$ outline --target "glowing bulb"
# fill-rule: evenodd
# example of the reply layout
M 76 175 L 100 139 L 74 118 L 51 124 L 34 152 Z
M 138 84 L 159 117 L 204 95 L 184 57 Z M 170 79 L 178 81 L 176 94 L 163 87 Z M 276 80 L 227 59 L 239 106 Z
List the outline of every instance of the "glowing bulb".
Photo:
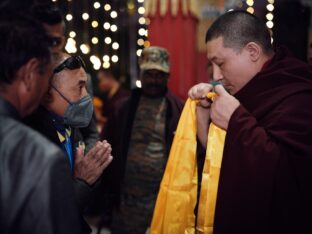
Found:
M 69 53 L 76 53 L 77 51 L 76 45 L 76 41 L 72 38 L 68 38 L 67 41 L 65 48 L 65 50 Z
M 268 3 L 273 4 L 274 4 L 274 0 L 268 0 Z
M 89 14 L 87 13 L 83 13 L 82 16 L 83 20 L 88 20 L 89 18 Z
M 141 36 L 144 36 L 145 35 L 145 31 L 147 31 L 143 28 L 141 28 L 138 30 L 138 34 Z
M 143 0 L 138 0 L 138 3 L 143 3 L 145 1 Z
M 116 18 L 118 15 L 116 11 L 112 11 L 110 14 L 111 18 Z
M 94 28 L 98 27 L 98 22 L 94 20 L 94 22 L 93 20 L 91 24 L 92 26 Z
M 114 61 L 114 63 L 118 62 L 118 58 L 119 59 L 117 55 L 113 55 L 111 59 L 113 63 Z
M 104 6 L 104 10 L 107 11 L 111 10 L 111 5 L 109 4 L 105 4 Z
M 138 55 L 136 56 L 141 56 L 142 50 L 143 49 L 138 49 L 136 53 Z
M 141 88 L 142 86 L 141 81 L 140 80 L 136 80 L 136 87 Z
M 109 37 L 106 37 L 105 40 L 104 40 L 106 44 L 110 44 L 112 41 L 113 40 Z
M 104 69 L 106 69 L 110 67 L 110 63 L 108 62 L 104 62 L 102 66 L 103 66 Z
M 71 31 L 69 34 L 70 37 L 73 38 L 77 35 L 76 34 L 74 31 Z
M 80 47 L 81 52 L 84 54 L 88 54 L 90 51 L 90 50 L 89 46 L 85 44 L 81 44 Z
M 109 62 L 110 61 L 110 57 L 108 55 L 104 55 L 102 59 L 103 59 L 104 62 Z
M 266 19 L 270 21 L 272 21 L 274 17 L 272 13 L 268 13 L 267 15 L 266 13 Z
M 266 7 L 268 11 L 273 11 L 274 9 L 274 8 L 273 4 L 268 4 Z
M 254 12 L 254 8 L 252 7 L 248 7 L 247 9 L 247 13 L 248 12 L 251 14 L 255 13 Z
M 137 44 L 140 46 L 143 46 L 144 44 L 144 40 L 141 38 L 137 40 Z
M 139 15 L 140 14 L 144 14 L 145 12 L 145 8 L 143 7 L 139 7 L 138 10 Z
M 66 16 L 66 20 L 69 21 L 70 21 L 74 18 L 73 17 L 71 14 L 67 14 Z
M 271 27 L 272 29 L 274 25 L 272 21 L 267 21 L 266 24 L 267 27 L 271 29 Z
M 91 40 L 92 44 L 98 44 L 98 40 L 99 41 L 97 37 L 93 37 Z
M 145 48 L 150 46 L 150 42 L 149 41 L 145 41 L 144 44 L 144 46 Z
M 95 2 L 93 6 L 94 6 L 95 9 L 97 9 L 101 7 L 101 4 L 99 2 Z
M 110 23 L 106 22 L 103 24 L 104 29 L 108 30 L 110 27 Z
M 119 48 L 119 44 L 116 42 L 115 41 L 112 45 L 112 47 L 115 51 L 116 50 Z
M 246 0 L 246 4 L 249 6 L 253 6 L 254 4 L 254 0 Z
M 138 23 L 139 21 L 139 24 L 143 25 L 144 23 L 145 25 L 146 21 L 144 17 L 140 17 Z
M 110 28 L 112 32 L 116 32 L 118 28 L 117 26 L 113 24 L 113 26 L 112 24 Z

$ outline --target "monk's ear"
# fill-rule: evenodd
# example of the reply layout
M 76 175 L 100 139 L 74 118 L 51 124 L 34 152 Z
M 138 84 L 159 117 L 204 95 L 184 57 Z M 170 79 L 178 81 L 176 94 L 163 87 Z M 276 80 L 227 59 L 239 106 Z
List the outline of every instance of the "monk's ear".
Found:
M 261 52 L 262 51 L 260 46 L 257 43 L 253 42 L 249 42 L 245 47 L 245 48 L 247 51 L 251 60 L 251 61 L 256 62 L 260 58 Z

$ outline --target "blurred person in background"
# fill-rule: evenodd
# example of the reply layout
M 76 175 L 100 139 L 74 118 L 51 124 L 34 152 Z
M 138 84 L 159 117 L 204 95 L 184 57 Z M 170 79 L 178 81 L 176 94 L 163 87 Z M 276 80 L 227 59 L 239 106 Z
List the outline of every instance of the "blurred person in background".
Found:
M 178 98 L 171 93 L 167 86 L 170 73 L 169 60 L 169 55 L 166 49 L 152 46 L 143 50 L 139 60 L 140 70 L 140 77 L 142 84 L 142 89 L 136 89 L 132 91 L 130 96 L 119 103 L 115 110 L 113 118 L 108 122 L 107 127 L 112 129 L 107 131 L 114 134 L 106 136 L 112 143 L 115 159 L 104 178 L 104 184 L 111 194 L 112 200 L 109 205 L 113 206 L 113 212 L 111 228 L 113 234 L 118 233 L 129 233 L 144 234 L 150 225 L 153 211 L 159 187 L 166 164 L 174 134 L 182 110 L 183 104 Z

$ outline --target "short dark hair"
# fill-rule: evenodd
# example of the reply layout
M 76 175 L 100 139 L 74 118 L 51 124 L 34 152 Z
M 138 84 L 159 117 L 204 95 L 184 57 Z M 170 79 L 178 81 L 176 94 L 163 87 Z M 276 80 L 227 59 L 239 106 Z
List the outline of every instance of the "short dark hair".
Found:
M 41 60 L 42 73 L 46 64 L 50 62 L 49 37 L 40 23 L 24 15 L 8 11 L 5 9 L 0 9 L 0 80 L 0 84 L 6 83 L 7 84 L 11 84 L 15 80 L 17 71 L 31 59 L 36 58 Z
M 223 37 L 224 47 L 232 48 L 238 51 L 240 51 L 244 46 L 250 42 L 255 42 L 261 46 L 264 52 L 268 54 L 273 50 L 271 42 L 270 33 L 267 28 L 263 21 L 254 15 L 244 11 L 234 10 L 236 11 L 230 11 L 219 17 L 211 26 L 208 30 L 206 34 L 206 43 L 211 40 L 219 37 Z
M 63 19 L 61 11 L 55 5 L 51 3 L 36 3 L 32 6 L 31 11 L 31 12 L 34 18 L 40 22 L 43 23 L 50 25 L 54 25 L 59 24 L 63 22 Z

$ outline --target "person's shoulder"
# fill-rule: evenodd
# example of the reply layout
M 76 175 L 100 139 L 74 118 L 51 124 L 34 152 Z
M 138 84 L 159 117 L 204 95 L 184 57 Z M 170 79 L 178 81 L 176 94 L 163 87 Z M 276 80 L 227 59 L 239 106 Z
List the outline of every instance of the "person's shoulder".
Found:
M 8 119 L 2 127 L 1 132 L 4 133 L 2 144 L 9 149 L 14 150 L 15 154 L 22 154 L 24 158 L 30 157 L 31 158 L 40 158 L 46 160 L 55 160 L 57 155 L 61 155 L 61 151 L 56 145 L 49 141 L 46 137 L 22 123 L 18 121 L 12 119 Z

